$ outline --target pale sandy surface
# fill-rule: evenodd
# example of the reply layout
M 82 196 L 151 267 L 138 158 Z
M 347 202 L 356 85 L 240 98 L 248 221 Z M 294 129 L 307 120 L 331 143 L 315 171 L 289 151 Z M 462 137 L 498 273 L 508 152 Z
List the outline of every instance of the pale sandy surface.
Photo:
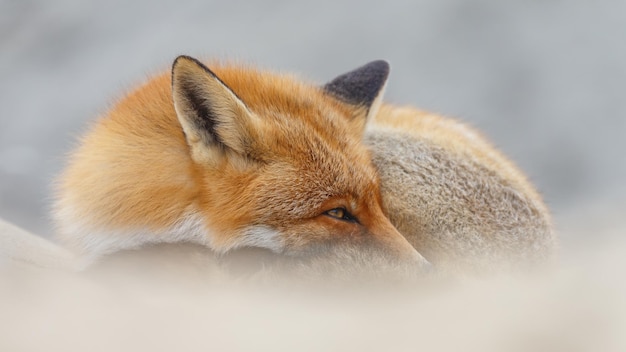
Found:
M 329 282 L 306 285 L 275 281 L 248 282 L 227 279 L 220 270 L 198 270 L 198 262 L 206 269 L 216 263 L 192 249 L 185 249 L 174 255 L 175 261 L 169 263 L 160 256 L 157 262 L 142 262 L 142 251 L 103 269 L 79 274 L 57 269 L 45 269 L 18 261 L 0 261 L 0 351 L 422 351 L 547 351 L 554 352 L 589 351 L 618 352 L 626 349 L 626 283 L 626 242 L 620 233 L 605 231 L 602 242 L 564 250 L 558 264 L 549 270 L 530 276 L 453 280 L 437 279 L 402 285 L 365 283 L 338 287 Z

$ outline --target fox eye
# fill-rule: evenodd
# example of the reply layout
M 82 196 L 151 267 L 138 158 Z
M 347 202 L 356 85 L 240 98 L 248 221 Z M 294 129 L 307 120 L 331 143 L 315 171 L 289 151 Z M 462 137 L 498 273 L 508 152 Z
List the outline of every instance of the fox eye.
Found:
M 333 218 L 334 218 L 345 221 L 351 222 L 358 223 L 358 219 L 347 211 L 345 208 L 335 208 L 325 212 L 324 214 Z

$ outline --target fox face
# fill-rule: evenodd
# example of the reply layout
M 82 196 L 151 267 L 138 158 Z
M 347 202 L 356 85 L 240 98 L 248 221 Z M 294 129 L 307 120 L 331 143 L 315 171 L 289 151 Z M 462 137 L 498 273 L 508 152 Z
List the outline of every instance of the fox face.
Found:
M 401 262 L 417 268 L 428 264 L 394 227 L 383 213 L 377 173 L 362 139 L 366 122 L 378 109 L 389 70 L 387 62 L 376 61 L 338 77 L 322 87 L 305 84 L 291 77 L 264 73 L 249 68 L 216 65 L 215 72 L 193 58 L 181 56 L 174 63 L 170 78 L 158 77 L 122 101 L 92 129 L 70 161 L 70 165 L 62 177 L 56 211 L 63 238 L 78 250 L 107 252 L 139 246 L 144 243 L 189 241 L 201 243 L 220 253 L 243 247 L 260 247 L 288 257 L 354 258 L 368 252 L 391 262 Z
M 250 82 L 236 82 L 237 88 L 231 88 L 207 67 L 192 58 L 179 57 L 174 64 L 172 72 L 172 86 L 174 105 L 193 159 L 200 188 L 198 205 L 216 235 L 212 241 L 213 248 L 219 251 L 245 246 L 261 247 L 292 256 L 308 255 L 336 246 L 376 247 L 396 257 L 418 261 L 420 256 L 393 226 L 382 212 L 378 178 L 367 150 L 361 142 L 366 119 L 377 102 L 388 74 L 388 65 L 383 62 L 375 62 L 337 79 L 321 89 L 306 87 L 292 87 L 276 82 L 272 90 L 255 92 L 254 96 L 240 86 Z

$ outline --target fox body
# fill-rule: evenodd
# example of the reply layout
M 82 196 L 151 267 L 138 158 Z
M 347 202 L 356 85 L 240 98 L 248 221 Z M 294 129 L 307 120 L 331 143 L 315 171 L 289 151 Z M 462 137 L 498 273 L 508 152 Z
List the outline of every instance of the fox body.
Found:
M 62 243 L 89 261 L 105 254 L 155 243 L 194 242 L 211 248 L 214 252 L 225 253 L 238 248 L 259 247 L 290 258 L 318 258 L 317 263 L 402 267 L 419 270 L 429 265 L 423 254 L 440 264 L 473 262 L 452 259 L 466 257 L 465 250 L 481 258 L 485 247 L 492 253 L 508 253 L 523 245 L 523 252 L 544 251 L 550 235 L 545 206 L 516 169 L 481 139 L 457 130 L 455 123 L 423 123 L 430 115 L 380 105 L 389 69 L 387 62 L 376 61 L 340 76 L 321 87 L 305 83 L 293 77 L 260 71 L 249 67 L 214 63 L 207 66 L 192 58 L 181 56 L 174 63 L 171 74 L 157 76 L 119 101 L 112 110 L 96 122 L 80 142 L 59 180 L 54 214 Z M 431 155 L 430 166 L 448 162 L 446 158 L 466 159 L 482 172 L 459 185 L 447 172 L 437 171 L 427 177 L 421 152 Z M 480 193 L 495 182 L 507 196 L 519 196 L 522 201 L 509 203 L 507 213 L 488 208 L 501 203 L 480 203 L 482 198 L 500 197 L 502 193 Z M 460 203 L 452 190 L 475 195 Z M 445 158 L 431 159 L 438 149 Z M 457 173 L 463 168 L 454 167 L 448 172 Z
M 548 211 L 541 198 L 520 170 L 493 147 L 476 131 L 452 119 L 414 109 L 383 106 L 371 120 L 363 141 L 371 148 L 373 161 L 380 175 L 384 211 L 396 227 L 425 258 L 441 271 L 469 273 L 504 272 L 529 269 L 549 263 L 554 256 L 557 242 Z

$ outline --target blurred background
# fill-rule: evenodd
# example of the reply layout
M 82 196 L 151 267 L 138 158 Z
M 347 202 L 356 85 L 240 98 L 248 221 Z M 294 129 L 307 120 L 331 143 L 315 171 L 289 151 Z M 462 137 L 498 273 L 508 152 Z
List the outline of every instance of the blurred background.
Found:
M 388 1 L 375 2 L 330 0 L 306 1 L 140 1 L 0 0 L 0 217 L 45 237 L 54 233 L 47 214 L 51 201 L 51 184 L 78 135 L 119 96 L 154 73 L 166 70 L 177 55 L 186 54 L 204 58 L 218 57 L 255 63 L 263 67 L 299 73 L 303 77 L 321 83 L 371 60 L 383 58 L 393 65 L 386 96 L 389 102 L 412 105 L 461 119 L 480 129 L 527 172 L 552 209 L 565 244 L 576 242 L 581 234 L 594 235 L 600 226 L 608 228 L 625 224 L 626 177 L 626 0 L 543 0 L 539 1 L 435 0 Z

